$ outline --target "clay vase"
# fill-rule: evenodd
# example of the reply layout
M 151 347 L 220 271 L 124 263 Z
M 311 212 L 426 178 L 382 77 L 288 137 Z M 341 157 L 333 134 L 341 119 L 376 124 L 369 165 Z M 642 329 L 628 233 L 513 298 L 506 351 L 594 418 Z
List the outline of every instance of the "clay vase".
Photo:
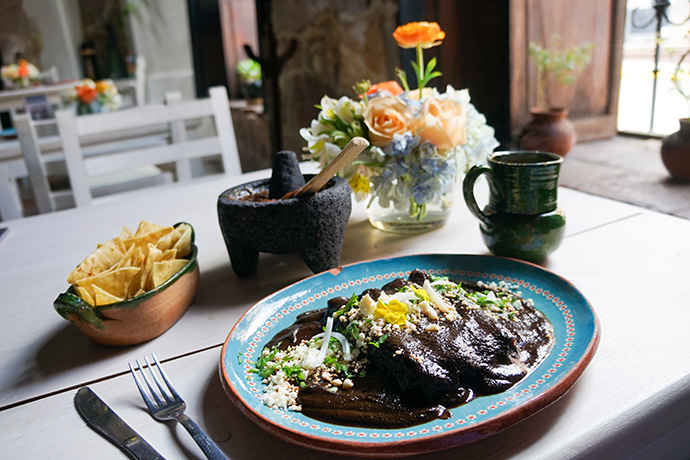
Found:
M 519 146 L 520 150 L 542 151 L 554 153 L 562 157 L 568 153 L 576 141 L 575 130 L 571 122 L 567 119 L 568 110 L 564 108 L 550 108 L 546 110 L 534 107 L 530 111 L 533 118 L 523 129 L 519 139 Z
M 663 139 L 661 150 L 661 156 L 664 165 L 672 177 L 678 179 L 686 181 L 690 181 L 690 118 L 679 119 L 680 123 L 680 130 Z

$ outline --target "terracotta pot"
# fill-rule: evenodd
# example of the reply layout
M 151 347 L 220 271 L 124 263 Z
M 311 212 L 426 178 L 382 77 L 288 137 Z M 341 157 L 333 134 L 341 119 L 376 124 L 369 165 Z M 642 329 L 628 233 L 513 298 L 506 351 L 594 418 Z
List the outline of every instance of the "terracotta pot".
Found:
M 569 111 L 564 108 L 550 108 L 547 110 L 539 108 L 532 108 L 530 112 L 533 118 L 523 129 L 519 139 L 519 145 L 520 149 L 527 150 L 551 152 L 563 157 L 568 153 L 574 144 L 576 139 L 574 127 L 567 117 Z
M 682 180 L 690 181 L 690 118 L 679 119 L 680 123 L 680 130 L 663 139 L 661 150 L 661 156 L 664 165 L 672 177 Z

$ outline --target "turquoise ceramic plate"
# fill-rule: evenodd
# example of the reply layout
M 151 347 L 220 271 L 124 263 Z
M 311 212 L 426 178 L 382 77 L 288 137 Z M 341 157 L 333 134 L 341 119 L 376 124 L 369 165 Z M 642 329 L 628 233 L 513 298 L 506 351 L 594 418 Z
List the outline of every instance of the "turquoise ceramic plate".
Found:
M 591 359 L 597 347 L 600 332 L 598 320 L 591 306 L 581 293 L 568 281 L 538 266 L 510 259 L 486 256 L 437 254 L 408 256 L 358 263 L 312 276 L 285 288 L 263 299 L 246 312 L 230 332 L 221 354 L 221 379 L 230 398 L 250 419 L 269 432 L 285 440 L 307 447 L 336 453 L 363 456 L 395 456 L 417 454 L 451 447 L 488 437 L 514 424 L 555 401 L 573 385 Z M 371 429 L 334 425 L 306 417 L 300 413 L 268 408 L 261 401 L 262 385 L 260 377 L 251 370 L 263 347 L 276 333 L 292 324 L 299 313 L 325 307 L 327 298 L 339 295 L 347 297 L 371 287 L 380 287 L 393 278 L 406 276 L 416 268 L 461 280 L 507 281 L 519 285 L 524 297 L 533 299 L 536 307 L 546 315 L 554 326 L 555 344 L 550 354 L 534 371 L 507 392 L 479 398 L 451 410 L 452 418 L 401 429 Z

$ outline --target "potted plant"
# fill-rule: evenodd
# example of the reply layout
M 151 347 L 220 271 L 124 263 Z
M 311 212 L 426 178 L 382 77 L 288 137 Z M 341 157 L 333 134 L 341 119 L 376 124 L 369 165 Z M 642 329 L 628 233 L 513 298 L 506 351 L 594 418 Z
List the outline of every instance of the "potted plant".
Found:
M 255 60 L 247 58 L 240 61 L 236 66 L 236 70 L 241 82 L 241 89 L 244 96 L 250 105 L 261 105 L 262 91 L 262 76 L 260 64 Z
M 579 74 L 591 60 L 591 52 L 594 44 L 577 45 L 567 48 L 559 48 L 560 38 L 557 34 L 550 37 L 550 47 L 544 47 L 534 42 L 530 42 L 528 50 L 529 55 L 533 60 L 537 69 L 537 103 L 530 111 L 533 118 L 524 128 L 519 139 L 520 148 L 528 150 L 539 150 L 548 151 L 563 156 L 567 154 L 575 141 L 575 132 L 573 126 L 567 118 L 568 112 L 567 108 L 554 106 L 554 87 L 558 86 L 563 87 L 574 84 Z
M 679 131 L 668 136 L 662 140 L 661 154 L 662 160 L 664 165 L 672 177 L 682 180 L 690 181 L 690 117 L 679 118 L 680 127 Z M 690 48 L 681 55 L 675 70 L 671 77 L 675 87 L 679 94 L 684 97 L 688 105 L 689 112 L 690 110 L 690 90 L 687 86 L 690 82 L 690 73 L 687 69 L 688 67 Z

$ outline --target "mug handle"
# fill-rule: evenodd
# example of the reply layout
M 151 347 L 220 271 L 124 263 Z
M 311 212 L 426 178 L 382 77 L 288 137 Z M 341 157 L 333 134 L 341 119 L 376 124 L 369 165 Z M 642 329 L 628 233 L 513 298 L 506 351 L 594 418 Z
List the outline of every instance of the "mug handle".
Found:
M 490 182 L 493 182 L 493 172 L 491 168 L 485 165 L 475 165 L 467 173 L 463 181 L 463 193 L 465 201 L 470 211 L 481 221 L 487 226 L 491 226 L 491 222 L 488 217 L 488 215 L 481 210 L 478 205 L 474 193 L 474 188 L 477 180 L 482 174 L 486 174 Z

